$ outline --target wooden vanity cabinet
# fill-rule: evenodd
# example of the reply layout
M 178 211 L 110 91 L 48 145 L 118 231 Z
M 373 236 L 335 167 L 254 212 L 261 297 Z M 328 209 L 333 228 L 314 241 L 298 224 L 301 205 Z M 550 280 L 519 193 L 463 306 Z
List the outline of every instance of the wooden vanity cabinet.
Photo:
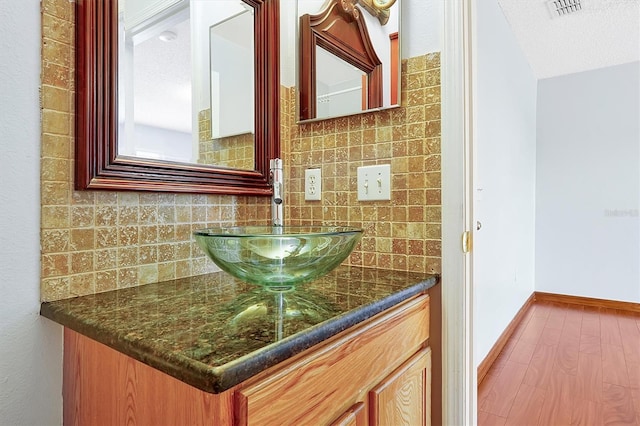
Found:
M 64 424 L 183 424 L 236 425 L 427 425 L 431 424 L 431 350 L 429 346 L 429 296 L 424 294 L 412 298 L 246 381 L 220 394 L 212 394 L 199 390 L 116 351 L 70 330 L 65 330 L 64 383 Z
M 430 420 L 431 408 L 430 394 L 431 384 L 431 349 L 426 349 L 415 355 L 395 372 L 372 390 L 369 395 L 370 411 L 370 419 L 369 424 L 377 426 L 390 425 L 427 425 L 431 424 Z
M 353 406 L 330 426 L 362 426 L 373 425 L 377 426 L 398 425 L 431 425 L 430 410 L 430 385 L 431 353 L 430 349 L 426 349 L 413 357 L 395 373 L 386 379 L 369 393 L 369 416 L 367 420 L 367 412 L 365 403 L 359 402 Z
M 330 426 L 365 426 L 367 423 L 367 418 L 365 409 L 365 405 L 363 402 L 359 402 L 350 408 L 344 413 L 335 421 Z
M 392 405 L 389 401 L 394 393 L 396 383 L 404 382 L 404 371 L 396 371 L 414 354 L 425 347 L 429 334 L 429 296 L 422 295 L 362 324 L 355 329 L 326 344 L 314 349 L 303 357 L 256 383 L 239 389 L 236 396 L 238 425 L 296 424 L 331 424 L 360 401 L 365 405 L 365 414 L 371 419 L 370 413 L 386 411 Z M 425 394 L 428 380 L 424 379 L 415 391 Z M 424 404 L 420 402 L 420 410 L 424 412 Z M 403 401 L 398 398 L 397 403 L 402 406 Z M 374 387 L 378 390 L 369 395 Z M 405 409 L 417 409 L 412 406 Z

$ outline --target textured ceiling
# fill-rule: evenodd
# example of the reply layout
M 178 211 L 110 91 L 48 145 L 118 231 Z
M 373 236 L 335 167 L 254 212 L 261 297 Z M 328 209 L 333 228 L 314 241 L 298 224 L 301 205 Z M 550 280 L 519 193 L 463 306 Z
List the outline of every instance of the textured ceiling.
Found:
M 157 37 L 153 37 L 137 45 L 134 52 L 134 115 L 136 123 L 190 133 L 192 129 L 191 94 L 191 51 L 190 20 L 188 19 L 170 28 L 172 32 L 176 34 L 176 38 L 168 42 L 162 41 Z
M 545 0 L 497 0 L 536 77 L 540 79 L 622 64 L 640 60 L 640 0 L 581 0 L 582 10 L 568 15 L 553 18 Z

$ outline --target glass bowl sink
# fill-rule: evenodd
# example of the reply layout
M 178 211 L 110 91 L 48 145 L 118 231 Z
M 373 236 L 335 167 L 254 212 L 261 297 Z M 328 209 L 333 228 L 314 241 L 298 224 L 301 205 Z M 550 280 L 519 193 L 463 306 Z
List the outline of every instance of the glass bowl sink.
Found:
M 245 226 L 202 229 L 194 232 L 197 243 L 215 264 L 223 270 L 245 282 L 269 287 L 278 290 L 291 288 L 298 284 L 310 281 L 327 273 L 343 262 L 350 254 L 362 236 L 362 230 L 357 228 L 329 226 L 289 226 L 281 227 L 259 226 Z

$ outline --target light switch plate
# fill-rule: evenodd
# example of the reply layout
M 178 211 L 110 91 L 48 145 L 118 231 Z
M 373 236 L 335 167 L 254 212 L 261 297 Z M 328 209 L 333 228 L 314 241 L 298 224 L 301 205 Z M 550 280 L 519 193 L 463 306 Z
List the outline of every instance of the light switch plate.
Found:
M 357 167 L 357 186 L 358 200 L 363 201 L 386 200 L 391 200 L 390 173 L 390 164 L 385 164 L 383 165 L 367 166 Z
M 321 169 L 305 169 L 305 200 L 321 200 Z

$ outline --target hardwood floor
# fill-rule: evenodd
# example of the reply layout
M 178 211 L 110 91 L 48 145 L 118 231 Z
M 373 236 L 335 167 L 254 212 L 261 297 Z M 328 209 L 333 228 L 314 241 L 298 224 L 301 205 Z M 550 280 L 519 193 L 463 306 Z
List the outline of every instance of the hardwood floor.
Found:
M 549 426 L 572 425 L 640 425 L 640 314 L 610 309 L 585 307 L 559 303 L 535 302 L 528 311 L 478 388 L 478 422 L 479 426 L 502 425 L 534 425 Z

